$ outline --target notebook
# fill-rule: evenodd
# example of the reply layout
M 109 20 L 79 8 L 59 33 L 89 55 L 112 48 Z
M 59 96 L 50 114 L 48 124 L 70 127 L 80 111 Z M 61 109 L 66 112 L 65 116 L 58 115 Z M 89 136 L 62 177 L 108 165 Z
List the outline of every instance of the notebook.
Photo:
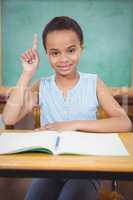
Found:
M 74 131 L 65 131 L 61 132 L 51 131 L 33 131 L 29 132 L 4 132 L 0 134 L 0 154 L 10 154 L 22 152 L 41 152 L 58 155 L 62 154 L 83 155 L 88 155 L 109 156 L 127 156 L 128 152 L 125 147 L 122 141 L 117 133 L 93 133 Z

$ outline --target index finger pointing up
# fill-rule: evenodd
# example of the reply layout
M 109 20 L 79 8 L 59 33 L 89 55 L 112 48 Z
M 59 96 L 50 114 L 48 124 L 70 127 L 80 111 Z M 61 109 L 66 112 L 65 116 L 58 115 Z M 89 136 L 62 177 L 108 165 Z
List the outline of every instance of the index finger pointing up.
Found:
M 32 48 L 33 50 L 37 50 L 38 44 L 38 37 L 37 33 L 34 34 L 33 43 L 33 47 Z

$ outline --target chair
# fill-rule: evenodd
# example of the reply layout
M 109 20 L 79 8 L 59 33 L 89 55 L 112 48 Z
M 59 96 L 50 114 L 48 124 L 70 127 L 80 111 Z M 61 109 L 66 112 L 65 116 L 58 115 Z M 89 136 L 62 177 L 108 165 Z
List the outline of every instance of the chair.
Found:
M 10 199 L 17 200 L 24 200 L 25 192 L 26 194 L 27 189 L 29 186 L 31 182 L 31 178 L 18 178 L 0 177 L 0 199 L 5 200 L 12 200 Z M 33 124 L 34 118 L 31 113 L 30 115 L 26 116 L 27 117 L 20 122 L 14 126 L 8 126 L 4 128 L 7 128 L 23 128 L 21 127 L 25 126 L 25 129 L 26 128 L 34 127 L 34 122 Z M 3 111 L 3 109 L 5 105 L 11 91 L 11 89 L 9 88 L 4 87 L 0 87 L 0 115 Z M 3 123 L 1 128 L 3 128 Z

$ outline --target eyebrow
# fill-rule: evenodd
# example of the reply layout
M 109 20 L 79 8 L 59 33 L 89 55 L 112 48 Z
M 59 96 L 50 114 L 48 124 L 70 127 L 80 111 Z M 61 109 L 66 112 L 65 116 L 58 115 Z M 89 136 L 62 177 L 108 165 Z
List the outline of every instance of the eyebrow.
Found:
M 49 49 L 49 51 L 60 51 L 58 49 L 52 48 L 53 49 Z M 68 46 L 67 49 L 69 49 L 77 46 L 75 45 L 70 45 L 72 46 Z
M 71 48 L 76 47 L 76 45 L 72 45 L 66 48 Z

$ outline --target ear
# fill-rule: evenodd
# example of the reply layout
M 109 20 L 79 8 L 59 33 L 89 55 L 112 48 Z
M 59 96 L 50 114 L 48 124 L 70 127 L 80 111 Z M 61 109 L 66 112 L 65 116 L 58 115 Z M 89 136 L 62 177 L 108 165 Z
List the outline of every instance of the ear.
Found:
M 83 44 L 80 44 L 81 50 L 82 52 L 84 49 L 84 48 Z

